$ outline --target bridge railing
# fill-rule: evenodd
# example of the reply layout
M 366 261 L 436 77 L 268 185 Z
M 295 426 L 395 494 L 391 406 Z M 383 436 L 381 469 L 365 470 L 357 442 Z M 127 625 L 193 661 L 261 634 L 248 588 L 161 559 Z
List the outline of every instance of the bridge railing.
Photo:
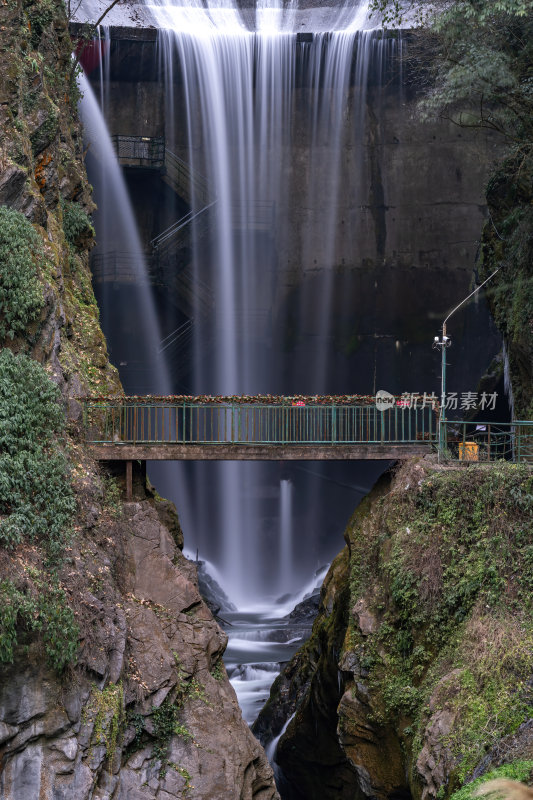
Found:
M 374 405 L 345 405 L 325 404 L 307 405 L 244 403 L 200 403 L 118 402 L 84 400 L 84 415 L 87 439 L 94 444 L 262 444 L 274 445 L 287 444 L 363 444 L 436 442 L 438 437 L 436 415 L 430 407 L 413 409 L 397 407 L 382 411 Z
M 165 141 L 164 137 L 131 136 L 116 134 L 111 137 L 112 142 L 118 158 L 119 162 L 125 166 L 136 167 L 163 168 L 165 161 Z
M 519 462 L 526 462 L 533 463 L 533 421 L 515 421 L 507 423 L 481 422 L 464 422 L 446 421 L 445 426 L 444 448 L 446 460 L 451 460 L 481 462 L 493 461 L 504 459 Z

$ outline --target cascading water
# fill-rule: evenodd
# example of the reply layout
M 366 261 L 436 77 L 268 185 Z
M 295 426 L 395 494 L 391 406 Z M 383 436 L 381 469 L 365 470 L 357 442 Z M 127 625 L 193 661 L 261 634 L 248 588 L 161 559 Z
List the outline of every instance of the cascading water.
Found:
M 280 579 L 284 592 L 291 592 L 292 587 L 293 563 L 293 483 L 289 480 L 285 479 L 280 482 Z
M 122 317 L 121 324 L 117 324 L 115 319 L 113 328 L 121 330 L 126 337 L 131 332 L 133 346 L 130 351 L 144 351 L 141 360 L 149 372 L 136 381 L 135 386 L 125 386 L 127 391 L 141 393 L 146 385 L 146 391 L 156 394 L 169 394 L 170 382 L 165 362 L 158 353 L 156 344 L 161 338 L 158 319 L 151 292 L 145 290 L 149 284 L 145 259 L 129 196 L 101 110 L 88 80 L 83 74 L 79 78 L 81 94 L 80 114 L 84 127 L 84 138 L 88 154 L 88 166 L 94 186 L 94 194 L 99 207 L 93 218 L 98 231 L 98 252 L 104 259 L 111 245 L 116 258 L 107 260 L 115 265 L 118 254 L 131 273 L 131 291 L 127 308 L 122 304 L 114 304 L 107 290 L 109 284 L 104 281 L 104 297 L 100 298 L 100 306 L 104 331 L 111 327 L 109 316 Z
M 338 295 L 339 238 L 354 237 L 364 221 L 338 219 L 338 201 L 346 189 L 342 152 L 350 152 L 353 172 L 362 171 L 368 65 L 378 71 L 397 49 L 397 42 L 360 30 L 367 22 L 367 3 L 343 4 L 321 16 L 324 33 L 302 43 L 297 42 L 298 6 L 259 3 L 254 13 L 211 0 L 206 4 L 189 1 L 185 7 L 163 3 L 146 6 L 157 26 L 161 79 L 165 85 L 165 137 L 167 149 L 188 160 L 192 176 L 206 176 L 211 207 L 207 213 L 191 185 L 191 266 L 186 268 L 193 296 L 192 368 L 186 388 L 174 378 L 163 357 L 143 354 L 144 373 L 128 371 L 124 386 L 130 393 L 187 392 L 203 394 L 351 392 L 360 389 L 332 358 L 336 308 L 350 300 Z M 158 469 L 157 488 L 177 502 L 189 548 L 214 561 L 221 570 L 224 589 L 241 611 L 240 616 L 224 614 L 233 622 L 226 659 L 247 720 L 252 722 L 267 694 L 280 662 L 287 660 L 310 627 L 280 619 L 309 591 L 297 589 L 342 546 L 341 527 L 364 489 L 355 495 L 337 480 L 334 466 L 291 472 L 281 479 L 276 464 L 222 463 Z M 101 212 L 96 224 L 101 251 L 108 250 L 116 232 L 108 224 L 111 209 L 129 204 L 111 199 L 117 176 L 95 182 Z M 145 348 L 162 341 L 146 280 L 141 294 L 149 306 L 136 314 L 134 342 Z M 100 298 L 105 332 L 116 353 L 124 346 L 124 333 L 132 335 L 131 308 L 117 326 L 110 318 L 119 311 L 108 291 Z M 344 488 L 331 538 L 319 523 L 324 481 Z M 281 301 L 277 319 L 271 314 L 276 298 L 288 298 L 296 280 L 304 281 L 298 308 Z M 382 465 L 365 465 L 355 482 L 372 484 Z M 361 186 L 350 200 L 355 210 L 363 203 L 365 180 L 350 180 L 350 186 Z M 295 546 L 293 535 L 299 525 L 305 538 L 305 547 Z M 207 310 L 204 287 L 210 287 L 215 307 Z M 127 251 L 142 252 L 137 239 L 130 236 Z M 300 151 L 304 146 L 311 154 L 311 164 L 303 164 Z M 279 252 L 289 253 L 287 268 L 279 260 Z M 119 235 L 114 250 L 127 246 Z M 101 90 L 103 106 L 107 107 L 108 92 Z M 314 592 L 324 570 L 311 583 Z M 207 242 L 204 223 L 208 212 Z
M 150 5 L 159 31 L 160 61 L 166 87 L 166 145 L 189 159 L 191 172 L 205 174 L 216 209 L 210 216 L 211 240 L 208 247 L 201 241 L 200 220 L 194 230 L 192 271 L 194 284 L 212 286 L 216 310 L 210 315 L 202 314 L 203 296 L 195 294 L 192 391 L 197 394 L 238 394 L 310 392 L 324 393 L 337 383 L 339 391 L 349 391 L 353 385 L 349 376 L 334 379 L 330 364 L 333 279 L 339 228 L 337 202 L 344 189 L 341 153 L 355 143 L 354 170 L 364 150 L 358 139 L 364 126 L 365 90 L 369 56 L 382 60 L 397 43 L 355 30 L 366 17 L 367 3 L 340 8 L 339 18 L 348 29 L 316 36 L 297 59 L 296 36 L 284 29 L 295 7 L 259 7 L 256 11 L 256 31 L 249 31 L 239 10 L 216 3 L 179 5 Z M 278 481 L 270 465 L 229 463 L 191 466 L 191 485 L 209 487 L 217 512 L 206 509 L 205 496 L 199 492 L 184 527 L 195 531 L 199 551 L 221 564 L 229 593 L 241 607 L 268 602 L 285 590 L 277 544 L 278 536 L 272 513 L 264 513 L 263 489 Z M 277 263 L 277 241 L 284 250 L 294 221 L 285 217 L 280 200 L 294 194 L 294 172 L 301 135 L 306 138 L 312 157 L 302 205 L 308 210 L 307 232 L 292 248 L 298 248 L 303 263 L 320 263 L 321 281 L 306 281 L 298 316 L 302 329 L 311 328 L 304 367 L 276 351 L 279 332 L 287 320 L 271 318 L 276 293 L 285 292 L 288 278 Z M 293 580 L 300 583 L 325 558 L 310 534 L 306 555 L 299 560 Z M 295 83 L 305 84 L 309 98 L 299 131 L 293 127 Z M 358 84 L 355 131 L 346 125 L 350 86 Z M 319 498 L 319 480 L 307 477 L 309 497 Z
M 114 281 L 103 280 L 97 290 L 102 326 L 108 342 L 117 353 L 109 353 L 119 370 L 124 388 L 128 394 L 152 394 L 167 395 L 171 393 L 172 384 L 167 364 L 159 346 L 162 336 L 153 295 L 151 291 L 146 260 L 125 180 L 119 165 L 102 111 L 105 106 L 105 93 L 102 89 L 99 106 L 91 86 L 85 75 L 81 74 L 79 80 L 81 95 L 79 110 L 84 129 L 84 139 L 88 154 L 87 167 L 93 183 L 94 195 L 98 208 L 94 215 L 94 221 L 98 235 L 98 244 L 95 252 L 105 268 L 128 270 L 130 276 L 125 293 L 116 291 Z M 168 487 L 180 487 L 183 506 L 187 510 L 187 494 L 183 489 L 184 484 L 183 471 L 178 463 L 171 463 L 165 466 L 154 464 L 150 470 L 151 479 Z M 133 370 L 123 370 L 131 358 L 136 364 Z

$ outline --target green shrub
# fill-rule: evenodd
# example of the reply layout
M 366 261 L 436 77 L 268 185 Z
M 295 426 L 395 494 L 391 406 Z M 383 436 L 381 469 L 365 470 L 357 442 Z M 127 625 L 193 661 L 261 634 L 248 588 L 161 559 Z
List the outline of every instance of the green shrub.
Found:
M 477 779 L 468 783 L 452 795 L 450 800 L 472 800 L 475 791 L 483 784 L 491 780 L 505 778 L 524 782 L 530 780 L 533 770 L 533 761 L 529 760 L 520 760 L 507 764 L 489 772 Z
M 153 758 L 160 761 L 160 765 L 159 774 L 163 778 L 167 770 L 169 749 L 172 736 L 179 736 L 185 741 L 190 741 L 193 737 L 184 724 L 179 723 L 178 718 L 183 698 L 180 696 L 172 703 L 167 697 L 159 707 L 153 707 L 152 714 L 153 731 L 156 741 L 153 747 Z
M 73 661 L 77 653 L 79 629 L 75 621 L 72 609 L 68 606 L 66 595 L 54 580 L 35 580 L 34 584 L 35 594 L 20 590 L 9 580 L 5 580 L 0 583 L 0 606 L 2 610 L 0 617 L 0 662 L 12 663 L 14 659 L 14 651 L 21 631 L 40 632 L 49 666 L 61 672 L 65 666 Z
M 111 684 L 101 690 L 94 686 L 88 706 L 90 711 L 95 712 L 92 741 L 95 745 L 105 745 L 106 755 L 111 767 L 115 755 L 124 717 L 124 694 L 122 684 Z
M 79 204 L 63 199 L 61 202 L 63 213 L 63 228 L 67 242 L 77 250 L 83 249 L 84 243 L 94 236 L 94 229 L 87 214 Z
M 0 340 L 8 337 L 13 339 L 15 335 L 23 333 L 29 324 L 37 318 L 44 303 L 42 289 L 39 279 L 39 272 L 47 262 L 42 242 L 30 223 L 20 212 L 0 206 Z
M 58 556 L 68 535 L 75 504 L 69 477 L 66 457 L 56 444 L 65 423 L 59 400 L 59 392 L 40 365 L 24 355 L 15 356 L 11 351 L 5 349 L 0 352 L 0 516 L 0 544 L 7 546 L 17 545 L 23 538 L 44 542 L 50 555 Z

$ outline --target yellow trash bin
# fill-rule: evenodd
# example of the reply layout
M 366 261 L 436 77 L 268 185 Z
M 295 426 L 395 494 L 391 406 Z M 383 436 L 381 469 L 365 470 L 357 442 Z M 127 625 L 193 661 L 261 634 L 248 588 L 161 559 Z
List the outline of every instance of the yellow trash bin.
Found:
M 479 461 L 479 445 L 474 442 L 467 441 L 459 443 L 459 459 L 467 461 Z

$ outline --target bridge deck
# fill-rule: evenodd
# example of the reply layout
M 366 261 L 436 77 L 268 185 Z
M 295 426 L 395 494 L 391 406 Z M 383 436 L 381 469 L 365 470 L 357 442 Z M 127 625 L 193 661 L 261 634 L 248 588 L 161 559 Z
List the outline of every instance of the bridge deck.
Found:
M 402 398 L 392 398 L 389 407 L 378 408 L 372 398 L 360 396 L 287 398 L 283 397 L 185 397 L 157 398 L 84 398 L 85 437 L 97 459 L 105 461 L 190 460 L 353 460 L 374 459 L 395 460 L 428 453 L 439 444 L 437 410 L 430 405 L 410 406 Z M 533 463 L 533 421 L 516 421 L 503 423 L 443 421 L 441 456 L 449 460 L 474 461 L 494 461 L 500 459 Z
M 419 455 L 425 455 L 429 452 L 432 444 L 421 442 L 417 444 L 299 444 L 233 444 L 229 443 L 213 444 L 183 444 L 175 443 L 157 444 L 128 444 L 124 443 L 110 444 L 93 444 L 91 450 L 94 457 L 102 461 L 161 460 L 245 460 L 266 461 L 289 460 L 397 460 Z

